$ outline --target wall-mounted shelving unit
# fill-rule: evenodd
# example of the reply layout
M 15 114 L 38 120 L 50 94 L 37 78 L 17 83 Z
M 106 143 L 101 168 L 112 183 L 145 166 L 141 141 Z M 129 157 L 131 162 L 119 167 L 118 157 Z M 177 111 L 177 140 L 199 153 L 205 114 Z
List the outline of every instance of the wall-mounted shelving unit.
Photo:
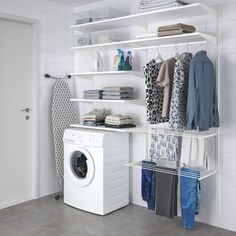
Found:
M 216 18 L 217 17 L 217 13 L 216 9 L 212 8 L 200 3 L 195 3 L 197 4 L 192 4 L 184 6 L 176 7 L 165 9 L 157 10 L 153 11 L 143 12 L 131 15 L 115 18 L 98 21 L 84 24 L 76 25 L 72 25 L 71 28 L 85 33 L 104 30 L 112 30 L 118 28 L 134 26 L 138 26 L 137 25 L 145 27 L 151 22 L 161 22 L 179 19 L 195 17 L 198 16 L 211 15 Z
M 129 49 L 133 49 L 149 47 L 154 47 L 178 44 L 198 42 L 203 42 L 207 41 L 211 43 L 216 44 L 217 40 L 216 36 L 211 35 L 203 33 L 195 32 L 196 33 L 191 33 L 179 35 L 161 37 L 157 37 L 141 39 L 130 40 L 117 42 L 101 44 L 87 45 L 86 46 L 72 47 L 71 50 L 82 50 L 86 51 L 105 50 L 114 50 L 118 48 Z
M 138 25 L 146 28 L 150 22 L 162 22 L 172 20 L 180 19 L 210 15 L 217 19 L 217 9 L 198 3 L 193 4 L 165 9 L 150 11 L 109 19 L 77 25 L 72 25 L 70 29 L 85 33 L 89 33 L 104 30 L 113 30 L 119 28 L 129 27 Z M 169 46 L 181 44 L 184 44 L 208 42 L 217 45 L 217 36 L 204 33 L 196 32 L 194 33 L 162 37 L 157 37 L 137 39 L 123 41 L 110 43 L 98 44 L 75 47 L 70 47 L 74 52 L 81 51 L 89 52 L 97 50 L 110 50 L 119 48 L 128 49 L 143 49 L 153 47 Z M 98 76 L 133 75 L 144 79 L 143 72 L 137 71 L 104 71 L 102 72 L 81 72 L 71 73 L 71 76 L 80 76 L 86 78 L 91 78 Z M 77 102 L 104 103 L 121 103 L 141 105 L 145 105 L 145 101 L 139 99 L 131 100 L 109 100 L 77 99 L 75 98 L 70 101 Z M 107 129 L 105 126 L 103 129 Z

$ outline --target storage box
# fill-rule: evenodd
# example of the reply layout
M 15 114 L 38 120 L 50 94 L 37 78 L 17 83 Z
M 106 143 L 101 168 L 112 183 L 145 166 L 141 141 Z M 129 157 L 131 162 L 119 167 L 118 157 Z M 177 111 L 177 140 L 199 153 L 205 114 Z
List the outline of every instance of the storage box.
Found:
M 92 35 L 92 44 L 99 44 L 108 43 L 117 42 L 121 41 L 128 40 L 130 36 L 129 35 L 129 34 L 122 33 L 114 31 L 102 31 L 98 32 L 94 32 Z
M 82 46 L 91 45 L 91 34 L 77 34 L 79 35 L 75 35 L 74 38 L 74 44 L 75 48 L 77 46 Z
M 93 21 L 92 20 L 91 11 L 87 11 L 85 12 L 79 12 L 75 14 L 74 15 L 74 24 L 76 25 L 88 23 Z
M 107 8 L 102 8 L 92 11 L 92 21 L 97 21 L 113 18 L 119 17 L 127 15 L 127 12 L 113 8 L 109 7 L 105 7 Z

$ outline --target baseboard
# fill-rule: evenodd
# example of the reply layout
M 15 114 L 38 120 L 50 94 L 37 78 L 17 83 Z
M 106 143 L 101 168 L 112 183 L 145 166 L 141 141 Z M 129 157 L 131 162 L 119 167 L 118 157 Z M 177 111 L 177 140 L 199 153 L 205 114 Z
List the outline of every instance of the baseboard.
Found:
M 15 201 L 10 202 L 2 204 L 0 204 L 0 209 L 2 209 L 16 205 L 29 201 L 34 199 L 31 195 L 30 197 L 19 199 Z

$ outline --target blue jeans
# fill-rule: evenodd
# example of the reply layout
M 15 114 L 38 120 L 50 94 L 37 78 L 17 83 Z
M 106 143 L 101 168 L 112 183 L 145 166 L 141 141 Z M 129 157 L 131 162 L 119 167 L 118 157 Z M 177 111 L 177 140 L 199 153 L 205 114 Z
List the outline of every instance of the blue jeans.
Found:
M 195 225 L 195 214 L 199 211 L 200 199 L 199 197 L 200 193 L 200 184 L 198 179 L 190 178 L 189 177 L 181 176 L 180 179 L 180 195 L 181 207 L 182 217 L 183 223 L 185 228 L 190 229 L 194 229 Z M 196 178 L 200 175 L 199 171 L 196 171 L 191 169 L 185 168 L 181 168 L 181 174 L 186 175 L 196 176 Z
M 141 189 L 142 195 L 142 199 L 147 202 L 148 209 L 151 210 L 155 210 L 155 206 L 156 184 L 156 178 L 155 171 L 149 170 L 144 169 L 142 168 L 142 184 Z M 145 167 L 145 164 L 149 166 L 149 167 L 156 166 L 156 164 L 150 161 L 143 161 L 142 163 L 142 167 L 143 167 Z

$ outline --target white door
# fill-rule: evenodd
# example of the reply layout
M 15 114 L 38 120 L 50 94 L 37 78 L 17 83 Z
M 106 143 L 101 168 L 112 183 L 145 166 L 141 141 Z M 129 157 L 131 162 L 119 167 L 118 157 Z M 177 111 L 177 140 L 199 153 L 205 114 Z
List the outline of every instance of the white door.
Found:
M 1 82 L 0 87 L 0 107 L 1 111 L 0 122 L 0 208 L 19 203 L 27 200 L 32 199 L 34 186 L 33 183 L 33 160 L 31 147 L 32 145 L 31 141 L 32 121 L 31 113 L 32 105 L 32 29 L 32 25 L 8 20 L 0 19 L 0 78 Z M 25 109 L 30 111 L 20 111 Z

